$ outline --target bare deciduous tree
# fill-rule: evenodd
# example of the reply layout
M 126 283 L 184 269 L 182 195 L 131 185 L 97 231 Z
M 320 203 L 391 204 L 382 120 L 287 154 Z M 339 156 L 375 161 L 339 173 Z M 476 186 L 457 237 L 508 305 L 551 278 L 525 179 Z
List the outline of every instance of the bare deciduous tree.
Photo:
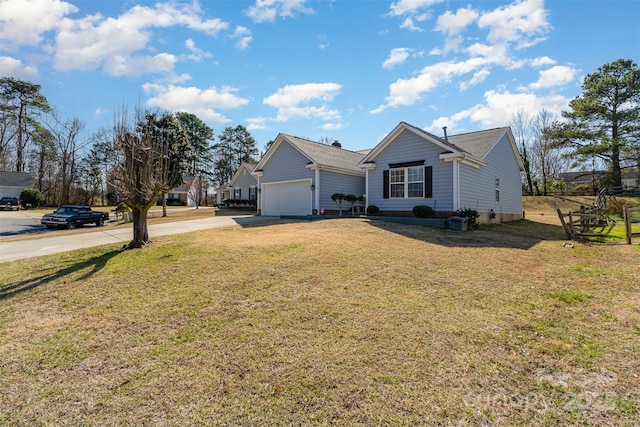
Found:
M 140 112 L 137 116 L 137 123 L 134 130 L 127 122 L 126 112 L 122 115 L 115 127 L 115 141 L 123 156 L 120 164 L 114 169 L 114 185 L 124 202 L 131 210 L 133 218 L 133 239 L 126 248 L 139 248 L 150 242 L 147 221 L 148 211 L 157 201 L 160 194 L 178 186 L 182 183 L 184 166 L 182 158 L 187 142 L 187 136 L 171 113 L 164 113 L 160 118 L 154 113 L 147 112 L 142 119 Z

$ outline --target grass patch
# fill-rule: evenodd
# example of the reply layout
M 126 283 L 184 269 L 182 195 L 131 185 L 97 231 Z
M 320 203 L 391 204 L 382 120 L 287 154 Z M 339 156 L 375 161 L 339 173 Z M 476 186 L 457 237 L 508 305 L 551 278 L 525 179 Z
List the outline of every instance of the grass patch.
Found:
M 562 290 L 550 294 L 550 297 L 558 300 L 567 304 L 578 304 L 583 303 L 587 301 L 593 296 L 581 291 L 567 290 Z
M 574 250 L 563 249 L 560 226 L 528 220 L 489 226 L 467 233 L 353 219 L 281 222 L 259 227 L 233 227 L 154 239 L 153 245 L 141 250 L 121 252 L 110 246 L 3 264 L 0 293 L 0 425 L 628 425 L 636 425 L 640 384 L 639 287 L 640 266 L 633 246 L 576 243 Z

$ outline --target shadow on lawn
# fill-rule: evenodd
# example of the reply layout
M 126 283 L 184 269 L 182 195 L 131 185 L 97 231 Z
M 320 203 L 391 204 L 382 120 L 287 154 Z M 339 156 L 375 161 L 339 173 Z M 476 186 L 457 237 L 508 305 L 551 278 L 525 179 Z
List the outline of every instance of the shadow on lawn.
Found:
M 514 222 L 486 225 L 481 225 L 479 229 L 470 231 L 460 231 L 439 229 L 423 226 L 408 225 L 396 223 L 379 221 L 370 221 L 369 224 L 384 230 L 411 238 L 448 247 L 492 247 L 522 249 L 528 249 L 543 241 L 549 240 L 554 241 L 564 241 L 566 237 L 561 226 L 541 223 L 525 220 L 514 221 Z
M 0 286 L 0 301 L 4 300 L 26 291 L 36 288 L 53 280 L 64 277 L 91 266 L 92 268 L 76 280 L 81 281 L 87 279 L 102 269 L 110 259 L 122 252 L 116 250 L 74 264 L 65 268 L 46 274 L 8 285 Z

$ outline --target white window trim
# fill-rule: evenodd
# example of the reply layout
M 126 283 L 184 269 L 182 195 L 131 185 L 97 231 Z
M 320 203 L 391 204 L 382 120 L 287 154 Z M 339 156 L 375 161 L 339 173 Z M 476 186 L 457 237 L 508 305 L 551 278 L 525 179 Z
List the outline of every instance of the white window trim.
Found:
M 389 169 L 389 199 L 420 199 L 424 198 L 425 190 L 425 177 L 424 166 L 407 166 L 409 167 L 393 168 Z M 401 169 L 404 173 L 403 182 L 403 197 L 393 197 L 392 185 L 399 185 L 401 182 L 392 182 L 392 171 L 397 171 Z M 422 168 L 422 181 L 409 181 L 409 169 L 413 168 Z M 409 196 L 409 184 L 414 184 L 417 183 L 422 183 L 422 196 Z

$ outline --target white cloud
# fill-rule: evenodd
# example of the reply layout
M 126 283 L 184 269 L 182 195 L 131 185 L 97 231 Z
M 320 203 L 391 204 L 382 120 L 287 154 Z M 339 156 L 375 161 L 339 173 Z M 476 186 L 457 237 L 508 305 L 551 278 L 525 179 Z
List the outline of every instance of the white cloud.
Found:
M 397 65 L 402 64 L 410 55 L 413 49 L 407 48 L 393 48 L 388 57 L 381 66 L 388 69 L 392 68 Z
M 209 58 L 213 55 L 211 53 L 198 48 L 195 43 L 192 39 L 187 39 L 185 42 L 185 46 L 191 53 L 186 57 L 193 61 L 198 62 L 203 61 L 201 60 L 205 58 Z
M 449 134 L 460 133 L 456 129 L 457 123 L 466 119 L 478 124 L 484 129 L 507 126 L 511 120 L 513 114 L 519 110 L 528 111 L 535 114 L 543 109 L 548 111 L 555 116 L 560 116 L 562 111 L 567 108 L 570 98 L 559 95 L 538 96 L 532 92 L 512 93 L 508 91 L 492 91 L 484 92 L 485 104 L 479 104 L 448 117 L 441 117 L 435 120 L 425 129 L 435 133 L 444 126 L 448 126 Z
M 421 100 L 423 95 L 443 85 L 455 83 L 461 91 L 483 82 L 495 67 L 511 70 L 524 67 L 532 61 L 518 58 L 513 54 L 513 50 L 533 45 L 543 39 L 539 36 L 545 34 L 550 28 L 543 0 L 517 0 L 511 4 L 488 11 L 481 12 L 470 7 L 458 9 L 455 13 L 449 11 L 439 16 L 435 29 L 446 35 L 444 47 L 432 49 L 431 54 L 442 55 L 452 52 L 468 55 L 468 59 L 442 62 L 426 66 L 409 78 L 401 78 L 389 85 L 389 93 L 384 103 L 370 113 L 379 113 L 390 107 L 413 105 Z M 392 4 L 392 14 L 410 15 L 434 3 L 429 1 L 407 0 Z M 475 22 L 486 34 L 486 40 L 474 40 L 472 45 L 464 46 L 465 39 L 459 34 L 466 28 Z M 567 77 L 558 73 L 539 80 L 539 85 L 550 84 L 556 76 L 556 83 Z M 551 60 L 546 57 L 536 59 L 539 66 Z M 472 77 L 465 77 L 468 73 Z
M 251 34 L 251 30 L 243 26 L 237 26 L 231 38 L 236 39 L 236 46 L 241 50 L 248 48 L 250 43 L 254 40 Z
M 500 7 L 490 12 L 482 13 L 478 20 L 478 24 L 479 28 L 489 30 L 487 40 L 491 43 L 508 43 L 526 47 L 531 46 L 533 42 L 529 37 L 540 34 L 546 33 L 550 28 L 550 24 L 547 19 L 549 15 L 544 7 L 544 0 L 519 0 L 511 4 Z M 535 43 L 544 40 L 540 38 L 533 39 Z
M 309 83 L 298 85 L 288 85 L 280 89 L 275 93 L 263 99 L 264 104 L 272 106 L 278 109 L 276 120 L 281 121 L 286 121 L 296 118 L 319 118 L 326 121 L 335 120 L 339 120 L 341 116 L 337 110 L 333 110 L 327 107 L 326 103 L 332 101 L 334 97 L 338 95 L 341 89 L 341 85 L 334 83 Z M 321 104 L 319 105 L 307 105 L 305 104 Z
M 480 84 L 490 75 L 490 70 L 482 69 L 474 73 L 471 79 L 461 83 L 459 87 L 462 92 L 473 86 Z
M 22 80 L 31 81 L 37 80 L 39 77 L 38 69 L 34 66 L 24 65 L 20 60 L 10 57 L 4 56 L 0 56 L 0 77 L 11 77 Z
M 23 45 L 35 46 L 41 42 L 44 33 L 56 29 L 60 20 L 66 15 L 77 12 L 78 8 L 70 3 L 58 0 L 1 0 L 0 5 L 0 41 L 5 49 L 10 50 Z
M 104 62 L 103 69 L 106 74 L 114 76 L 138 76 L 150 73 L 157 73 L 162 72 L 167 73 L 171 73 L 177 58 L 173 55 L 164 53 L 153 56 L 138 56 L 116 55 L 109 56 Z
M 387 108 L 413 104 L 419 101 L 423 93 L 429 92 L 441 85 L 450 83 L 453 77 L 461 76 L 474 71 L 486 65 L 491 64 L 491 59 L 479 57 L 460 62 L 443 62 L 428 66 L 422 69 L 417 77 L 406 79 L 400 79 L 390 85 L 390 94 L 386 99 L 386 103 L 370 112 L 374 114 L 382 112 Z
M 555 65 L 556 61 L 552 59 L 547 56 L 546 56 L 535 58 L 531 61 L 531 65 L 535 67 L 545 66 L 550 65 Z
M 466 8 L 460 8 L 454 13 L 448 11 L 438 17 L 435 30 L 440 31 L 450 36 L 456 35 L 463 31 L 467 26 L 476 21 L 479 15 L 479 12 L 470 7 Z
M 408 14 L 414 14 L 421 10 L 429 7 L 435 4 L 441 3 L 444 0 L 399 0 L 399 1 L 392 3 L 390 7 L 390 16 L 400 16 Z
M 307 0 L 256 0 L 254 4 L 245 11 L 245 14 L 256 23 L 265 22 L 273 22 L 278 17 L 294 17 L 295 13 L 314 14 L 313 10 L 305 5 Z
M 218 19 L 201 19 L 201 10 L 196 2 L 189 4 L 180 4 L 173 2 L 156 3 L 153 8 L 142 6 L 135 6 L 117 18 L 105 18 L 100 15 L 91 15 L 77 20 L 63 19 L 59 24 L 54 65 L 58 70 L 94 70 L 104 65 L 106 72 L 116 75 L 141 75 L 140 69 L 143 73 L 168 72 L 167 66 L 176 59 L 172 54 L 146 55 L 135 55 L 135 53 L 147 49 L 152 36 L 151 29 L 160 27 L 183 26 L 212 36 L 228 28 L 228 24 Z
M 539 79 L 535 82 L 529 85 L 530 88 L 537 89 L 549 88 L 566 84 L 574 80 L 577 70 L 567 66 L 555 66 L 539 72 Z
M 270 128 L 267 124 L 267 119 L 265 118 L 250 118 L 245 120 L 248 124 L 246 128 L 250 131 L 269 130 Z
M 218 109 L 234 109 L 242 106 L 248 104 L 249 100 L 245 98 L 238 97 L 235 93 L 237 89 L 225 86 L 220 88 L 212 87 L 204 90 L 196 87 L 186 87 L 171 85 L 161 85 L 148 83 L 142 86 L 145 93 L 152 95 L 146 102 L 146 106 L 159 108 L 170 111 L 182 111 L 195 114 L 203 120 L 213 125 L 219 126 L 232 121 L 216 111 Z

